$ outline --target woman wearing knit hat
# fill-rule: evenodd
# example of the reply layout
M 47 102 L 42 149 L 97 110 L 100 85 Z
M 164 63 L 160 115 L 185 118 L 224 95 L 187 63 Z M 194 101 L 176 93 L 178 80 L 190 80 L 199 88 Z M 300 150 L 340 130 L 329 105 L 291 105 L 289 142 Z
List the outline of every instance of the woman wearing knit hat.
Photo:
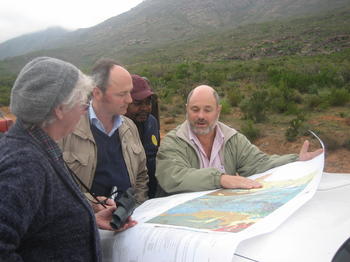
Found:
M 39 57 L 26 64 L 19 74 L 12 89 L 10 107 L 13 114 L 17 117 L 17 121 L 7 134 L 2 137 L 0 141 L 0 261 L 101 261 L 98 233 L 96 223 L 103 229 L 112 229 L 109 223 L 116 207 L 110 207 L 95 214 L 84 196 L 80 191 L 73 176 L 63 162 L 62 154 L 56 142 L 70 133 L 87 109 L 87 98 L 93 87 L 91 80 L 72 64 L 56 59 L 48 57 Z M 135 221 L 130 221 L 123 229 L 133 225 Z

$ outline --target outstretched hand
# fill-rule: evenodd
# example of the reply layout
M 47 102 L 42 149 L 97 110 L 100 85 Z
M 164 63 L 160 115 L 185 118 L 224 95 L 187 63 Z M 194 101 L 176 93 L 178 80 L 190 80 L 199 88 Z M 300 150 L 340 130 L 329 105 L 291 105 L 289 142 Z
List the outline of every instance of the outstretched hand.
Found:
M 260 183 L 254 180 L 237 175 L 233 176 L 232 175 L 223 174 L 220 178 L 220 183 L 223 188 L 239 188 L 246 189 L 261 188 L 262 186 Z
M 310 143 L 309 142 L 307 139 L 303 144 L 300 151 L 299 156 L 299 160 L 302 161 L 306 161 L 312 159 L 317 156 L 321 154 L 323 151 L 323 149 L 322 148 L 318 149 L 317 150 L 312 152 L 308 152 Z

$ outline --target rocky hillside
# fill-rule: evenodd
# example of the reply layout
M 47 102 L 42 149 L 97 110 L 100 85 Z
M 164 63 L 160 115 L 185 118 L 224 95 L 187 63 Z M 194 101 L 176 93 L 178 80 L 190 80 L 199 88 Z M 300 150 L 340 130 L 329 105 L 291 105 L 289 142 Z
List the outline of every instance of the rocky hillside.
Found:
M 194 0 L 190 1 L 184 0 L 146 0 L 138 6 L 125 13 L 109 19 L 102 23 L 90 28 L 77 30 L 70 33 L 63 32 L 59 35 L 52 36 L 51 31 L 44 32 L 28 35 L 8 41 L 0 45 L 0 59 L 5 57 L 28 54 L 21 59 L 25 60 L 31 57 L 42 54 L 56 56 L 73 62 L 81 66 L 92 61 L 101 56 L 119 57 L 123 55 L 122 51 L 126 49 L 137 49 L 138 52 L 150 50 L 169 43 L 180 43 L 201 35 L 235 28 L 242 25 L 292 17 L 298 17 L 320 13 L 350 6 L 350 0 Z M 35 51 L 37 53 L 29 53 Z

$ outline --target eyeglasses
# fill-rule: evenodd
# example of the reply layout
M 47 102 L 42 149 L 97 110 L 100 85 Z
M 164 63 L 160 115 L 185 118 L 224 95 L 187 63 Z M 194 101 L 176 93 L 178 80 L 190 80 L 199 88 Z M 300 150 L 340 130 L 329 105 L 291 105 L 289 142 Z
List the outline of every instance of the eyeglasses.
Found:
M 89 101 L 85 103 L 81 103 L 80 105 L 83 111 L 87 111 L 90 105 L 90 101 Z

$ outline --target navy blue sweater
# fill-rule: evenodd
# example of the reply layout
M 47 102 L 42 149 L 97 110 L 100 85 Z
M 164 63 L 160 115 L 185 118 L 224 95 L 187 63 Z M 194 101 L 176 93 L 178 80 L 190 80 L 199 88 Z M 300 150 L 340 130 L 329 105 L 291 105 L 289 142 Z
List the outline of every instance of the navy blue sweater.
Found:
M 53 159 L 48 150 L 35 140 L 17 121 L 11 130 L 0 139 L 0 261 L 100 261 L 100 253 L 99 238 L 92 209 L 66 170 L 62 161 Z
M 94 180 L 91 189 L 92 192 L 99 196 L 104 196 L 109 197 L 113 186 L 117 187 L 118 192 L 125 192 L 131 185 L 130 179 L 122 152 L 121 143 L 118 130 L 117 129 L 111 137 L 101 131 L 93 125 L 91 125 L 91 129 L 97 146 L 97 163 Z

